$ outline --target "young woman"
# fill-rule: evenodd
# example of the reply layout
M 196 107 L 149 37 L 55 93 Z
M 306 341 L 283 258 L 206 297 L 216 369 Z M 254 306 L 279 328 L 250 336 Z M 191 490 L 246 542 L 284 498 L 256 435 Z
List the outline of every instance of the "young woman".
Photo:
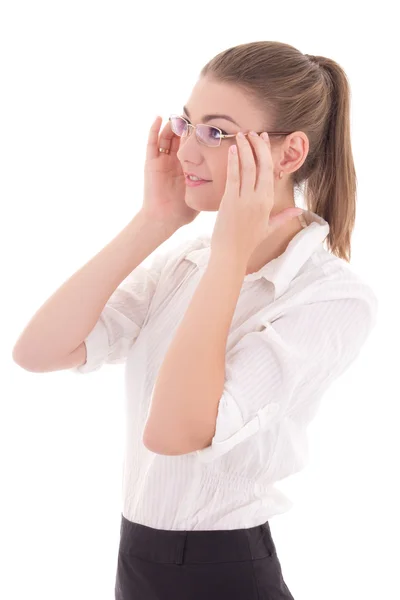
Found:
M 114 240 L 59 288 L 32 319 L 14 348 L 14 359 L 27 370 L 42 372 L 69 368 L 80 374 L 96 370 L 106 363 L 126 362 L 126 448 L 123 483 L 123 505 L 115 591 L 116 600 L 282 599 L 294 598 L 285 582 L 268 521 L 292 507 L 291 501 L 274 487 L 276 482 L 302 469 L 307 462 L 307 428 L 327 387 L 354 362 L 376 322 L 377 299 L 371 288 L 349 269 L 350 243 L 355 220 L 356 178 L 350 140 L 350 92 L 344 69 L 331 59 L 306 55 L 288 44 L 267 41 L 245 44 L 223 51 L 205 65 L 181 114 L 172 115 L 161 132 L 158 116 L 150 129 L 145 168 L 145 196 L 142 209 Z M 180 244 L 172 251 L 156 254 L 148 269 L 139 264 L 179 228 L 193 221 L 201 211 L 218 211 L 214 232 Z M 295 203 L 295 192 L 302 188 L 306 210 L 299 216 Z

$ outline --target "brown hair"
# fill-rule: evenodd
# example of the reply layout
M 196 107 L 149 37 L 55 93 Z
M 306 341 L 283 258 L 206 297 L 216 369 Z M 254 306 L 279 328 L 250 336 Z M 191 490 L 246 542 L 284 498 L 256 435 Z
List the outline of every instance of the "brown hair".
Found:
M 302 184 L 306 208 L 314 212 L 327 221 L 330 227 L 327 242 L 330 252 L 350 263 L 351 255 L 351 237 L 355 222 L 357 183 L 350 138 L 350 87 L 344 70 L 334 61 L 326 57 L 304 54 L 291 45 L 274 41 L 259 41 L 232 47 L 218 54 L 203 67 L 200 74 L 222 82 L 236 84 L 263 110 L 268 114 L 270 122 L 265 129 L 272 131 L 303 131 L 309 138 L 309 152 L 302 166 L 292 174 L 293 186 L 299 189 Z M 280 136 L 272 136 L 271 144 L 282 141 Z

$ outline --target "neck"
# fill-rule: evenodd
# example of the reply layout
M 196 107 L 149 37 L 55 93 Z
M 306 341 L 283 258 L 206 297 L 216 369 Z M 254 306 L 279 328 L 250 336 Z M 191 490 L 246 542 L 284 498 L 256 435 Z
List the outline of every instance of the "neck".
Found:
M 276 230 L 255 249 L 247 265 L 246 275 L 257 272 L 270 261 L 283 254 L 291 240 L 303 229 L 302 223 L 298 217 L 295 217 Z M 280 209 L 274 212 L 280 212 L 284 209 Z

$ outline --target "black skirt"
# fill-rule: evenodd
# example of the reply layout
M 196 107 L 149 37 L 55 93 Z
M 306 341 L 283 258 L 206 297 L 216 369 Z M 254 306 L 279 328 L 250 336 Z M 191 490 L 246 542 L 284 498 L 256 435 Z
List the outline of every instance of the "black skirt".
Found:
M 128 520 L 121 514 L 121 531 L 115 589 L 115 600 L 294 600 L 283 578 L 280 564 L 268 522 L 249 529 L 221 530 L 196 530 L 192 531 L 162 530 L 149 527 Z

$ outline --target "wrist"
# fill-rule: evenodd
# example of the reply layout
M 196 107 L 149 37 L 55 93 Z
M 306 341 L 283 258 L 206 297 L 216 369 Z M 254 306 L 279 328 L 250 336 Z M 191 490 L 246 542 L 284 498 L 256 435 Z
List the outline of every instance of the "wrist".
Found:
M 230 269 L 229 270 L 237 272 L 238 276 L 244 277 L 246 274 L 248 261 L 247 257 L 242 256 L 238 257 L 236 253 L 232 249 L 224 248 L 225 249 L 212 250 L 210 254 L 209 264 L 214 264 L 220 266 L 226 270 Z
M 148 214 L 143 211 L 139 211 L 135 217 L 143 223 L 146 227 L 151 228 L 160 232 L 160 234 L 164 235 L 168 238 L 176 231 L 182 226 L 170 220 L 154 217 Z

